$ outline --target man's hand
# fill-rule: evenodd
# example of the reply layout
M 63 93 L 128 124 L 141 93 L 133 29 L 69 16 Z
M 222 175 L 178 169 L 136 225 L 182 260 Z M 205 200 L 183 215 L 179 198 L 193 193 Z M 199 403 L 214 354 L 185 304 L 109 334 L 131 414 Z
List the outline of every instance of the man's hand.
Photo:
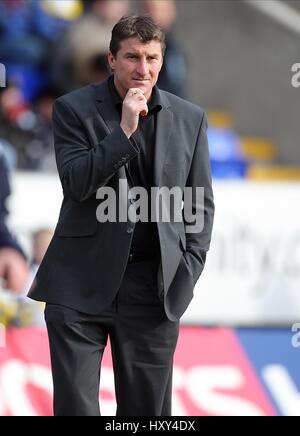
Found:
M 21 292 L 26 284 L 26 281 L 28 277 L 28 270 L 26 262 L 20 253 L 16 250 L 12 248 L 6 247 L 4 248 L 0 248 L 0 277 L 4 279 L 5 287 L 10 290 L 17 293 Z
M 138 88 L 130 88 L 127 93 L 125 98 L 123 102 L 123 107 L 122 114 L 121 127 L 125 133 L 128 138 L 138 129 L 139 116 L 146 116 L 148 112 L 147 100 L 142 91 Z

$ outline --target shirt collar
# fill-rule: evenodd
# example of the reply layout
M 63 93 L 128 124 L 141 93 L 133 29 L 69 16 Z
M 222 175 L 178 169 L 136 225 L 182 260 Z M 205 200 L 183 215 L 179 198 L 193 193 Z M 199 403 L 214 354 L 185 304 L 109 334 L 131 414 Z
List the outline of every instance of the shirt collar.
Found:
M 155 87 L 154 85 L 151 98 L 148 104 L 148 108 L 149 110 L 148 114 L 156 113 L 160 111 L 163 107 L 159 90 L 156 85 Z M 109 77 L 108 84 L 111 96 L 113 100 L 114 105 L 116 106 L 118 110 L 121 110 L 121 108 L 123 101 L 118 92 L 115 86 L 114 81 L 114 76 L 112 75 Z

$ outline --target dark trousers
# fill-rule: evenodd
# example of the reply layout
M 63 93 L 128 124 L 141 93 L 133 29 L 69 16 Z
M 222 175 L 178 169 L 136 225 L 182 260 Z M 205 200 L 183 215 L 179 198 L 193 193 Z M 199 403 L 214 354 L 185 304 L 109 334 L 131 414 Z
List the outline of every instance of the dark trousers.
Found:
M 158 263 L 157 259 L 128 264 L 117 296 L 110 307 L 100 315 L 88 315 L 63 306 L 47 304 L 45 311 L 45 316 L 50 344 L 51 359 L 54 388 L 54 416 L 99 416 L 99 386 L 101 361 L 108 337 L 110 338 L 115 382 L 115 389 L 117 405 L 117 416 L 170 416 L 172 383 L 173 357 L 178 337 L 179 323 L 168 321 L 162 303 L 158 296 L 156 281 Z

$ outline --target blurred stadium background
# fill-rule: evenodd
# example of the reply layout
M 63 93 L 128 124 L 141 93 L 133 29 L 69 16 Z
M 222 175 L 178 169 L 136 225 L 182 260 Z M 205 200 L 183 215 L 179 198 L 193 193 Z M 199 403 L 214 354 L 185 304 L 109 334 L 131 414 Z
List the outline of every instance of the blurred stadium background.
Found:
M 169 50 L 160 86 L 203 106 L 209 115 L 209 139 L 216 205 L 216 217 L 212 244 L 205 270 L 195 289 L 194 299 L 183 319 L 174 372 L 174 415 L 225 415 L 300 416 L 300 222 L 299 218 L 300 190 L 300 107 L 299 90 L 291 85 L 293 63 L 299 63 L 300 1 L 192 0 L 165 1 L 74 0 L 2 0 L 0 6 L 0 63 L 5 64 L 7 86 L 0 89 L 0 150 L 11 170 L 12 194 L 8 203 L 8 224 L 32 261 L 31 275 L 35 272 L 38 263 L 36 251 L 45 249 L 57 220 L 62 194 L 55 170 L 51 129 L 51 109 L 55 98 L 75 87 L 107 77 L 105 54 L 111 28 L 118 16 L 127 10 L 138 11 L 143 7 L 153 14 L 157 14 L 168 33 Z M 42 307 L 27 300 L 24 293 L 17 297 L 4 288 L 0 294 L 0 322 L 6 329 L 0 328 L 0 415 L 51 415 L 51 375 Z M 115 409 L 113 375 L 108 351 L 103 362 L 101 386 L 102 415 L 114 415 Z

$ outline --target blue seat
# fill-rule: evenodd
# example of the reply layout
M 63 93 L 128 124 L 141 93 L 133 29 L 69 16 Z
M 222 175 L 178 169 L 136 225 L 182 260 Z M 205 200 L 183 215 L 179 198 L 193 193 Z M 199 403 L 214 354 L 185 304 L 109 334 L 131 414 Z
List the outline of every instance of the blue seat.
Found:
M 217 179 L 224 178 L 245 178 L 249 164 L 248 160 L 243 155 L 239 137 L 234 130 L 227 128 L 215 128 L 209 127 L 207 134 L 208 134 L 209 148 L 211 160 L 212 176 Z

